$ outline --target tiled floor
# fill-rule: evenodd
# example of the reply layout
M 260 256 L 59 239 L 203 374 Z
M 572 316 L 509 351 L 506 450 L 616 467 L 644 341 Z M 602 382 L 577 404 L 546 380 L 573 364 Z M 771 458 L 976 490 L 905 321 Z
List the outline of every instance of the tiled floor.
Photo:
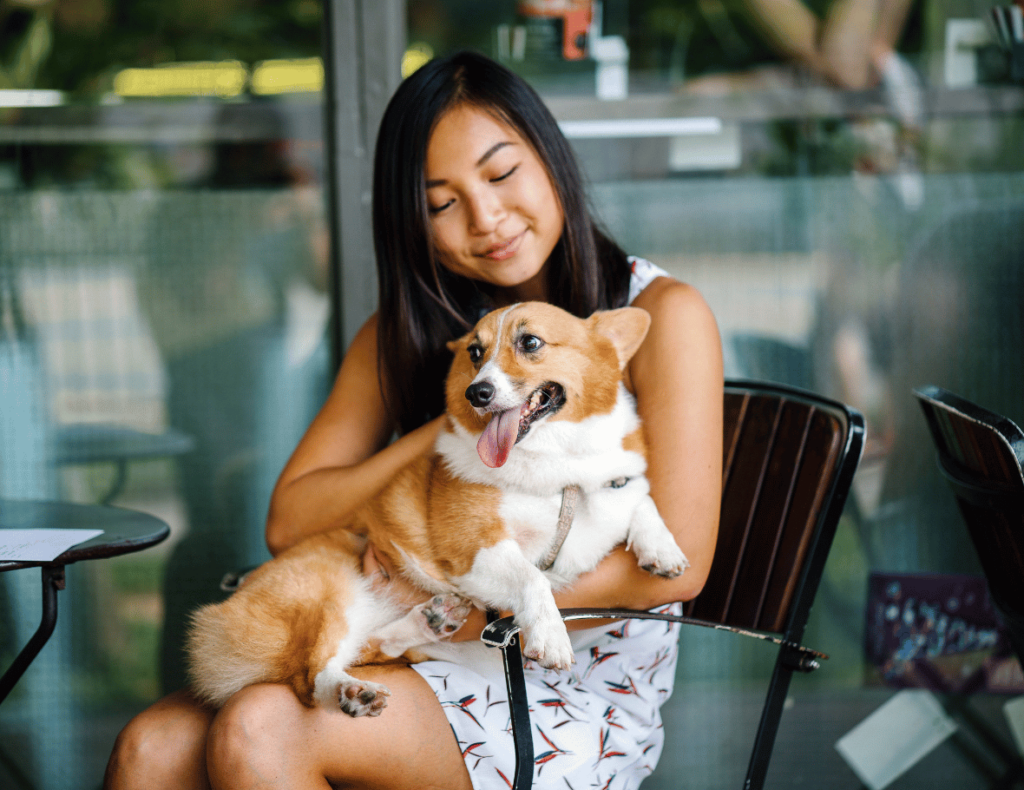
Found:
M 689 788 L 737 790 L 742 787 L 753 736 L 763 701 L 762 691 L 689 690 L 679 685 L 664 718 L 668 743 L 656 773 L 644 785 L 644 790 L 677 790 Z M 799 691 L 800 678 L 795 678 L 793 691 L 782 720 L 768 776 L 767 788 L 824 788 L 839 790 L 857 790 L 864 786 L 835 749 L 835 742 L 896 693 L 890 689 L 863 689 L 844 691 Z M 956 732 L 890 785 L 890 790 L 962 790 L 995 787 L 1006 766 L 978 731 L 962 724 Z M 969 708 L 1008 746 L 1011 738 L 1001 710 L 1007 698 L 989 695 L 970 697 Z M 1024 788 L 1024 780 L 1013 786 Z

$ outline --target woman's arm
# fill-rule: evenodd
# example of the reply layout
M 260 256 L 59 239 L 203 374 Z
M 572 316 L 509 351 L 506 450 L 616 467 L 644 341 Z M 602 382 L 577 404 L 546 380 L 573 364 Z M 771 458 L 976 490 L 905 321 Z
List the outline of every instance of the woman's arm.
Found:
M 649 312 L 653 320 L 648 335 L 627 368 L 627 384 L 635 393 L 648 445 L 648 477 L 653 498 L 662 517 L 691 564 L 676 580 L 654 577 L 638 567 L 635 556 L 620 546 L 595 571 L 582 577 L 570 588 L 555 595 L 560 607 L 622 607 L 644 609 L 677 600 L 689 600 L 701 592 L 709 572 L 717 538 L 722 486 L 723 378 L 721 343 L 715 319 L 698 290 L 668 278 L 660 278 L 647 287 L 632 304 Z
M 440 420 L 435 420 L 388 445 L 394 427 L 385 407 L 378 383 L 377 346 L 377 318 L 374 314 L 357 334 L 346 355 L 331 392 L 286 465 L 272 494 L 266 530 L 267 545 L 275 555 L 307 536 L 338 527 L 363 503 L 378 491 L 404 466 L 431 447 L 440 428 Z

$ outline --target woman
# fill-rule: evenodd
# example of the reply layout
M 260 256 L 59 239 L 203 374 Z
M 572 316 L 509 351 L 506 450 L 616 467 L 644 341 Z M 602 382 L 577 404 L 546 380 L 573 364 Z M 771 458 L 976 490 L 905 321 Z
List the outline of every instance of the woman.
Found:
M 714 549 L 721 487 L 722 365 L 718 327 L 697 291 L 663 276 L 647 262 L 632 261 L 594 227 L 586 208 L 581 180 L 569 147 L 541 100 L 519 77 L 483 57 L 464 53 L 423 67 L 400 86 L 382 119 L 375 160 L 374 219 L 381 308 L 357 334 L 346 355 L 331 393 L 281 475 L 273 496 L 267 526 L 267 543 L 276 554 L 307 535 L 333 528 L 411 459 L 429 448 L 438 432 L 446 365 L 444 342 L 465 332 L 486 309 L 529 299 L 551 301 L 579 315 L 630 302 L 651 312 L 653 328 L 626 370 L 627 385 L 635 392 L 649 442 L 651 492 L 692 567 L 676 580 L 653 578 L 638 568 L 634 557 L 620 548 L 556 599 L 560 605 L 652 607 L 696 596 L 705 581 Z M 245 688 L 216 713 L 203 708 L 182 691 L 136 716 L 119 738 L 106 775 L 108 788 L 152 786 L 197 787 L 486 787 L 508 774 L 507 716 L 477 716 L 466 701 L 479 696 L 490 709 L 501 706 L 492 681 L 439 661 L 413 667 L 364 667 L 354 672 L 387 685 L 393 693 L 382 716 L 370 720 L 303 708 L 286 686 L 262 685 Z M 604 720 L 608 705 L 588 703 L 590 678 L 530 671 L 535 690 L 557 688 L 558 703 L 546 705 L 601 736 L 559 749 L 567 770 L 585 772 L 589 786 L 601 761 L 618 788 L 634 786 L 661 749 L 658 708 L 671 687 L 675 635 L 656 629 L 589 630 L 579 637 L 580 648 L 600 649 L 614 639 L 623 664 L 613 665 L 651 687 Z M 389 575 L 368 551 L 363 568 L 381 584 L 414 600 L 417 592 Z M 485 621 L 479 612 L 457 632 L 456 639 L 476 639 Z M 459 733 L 468 720 L 487 735 Z M 585 668 L 593 652 L 580 652 L 576 662 Z M 623 739 L 613 750 L 606 733 Z

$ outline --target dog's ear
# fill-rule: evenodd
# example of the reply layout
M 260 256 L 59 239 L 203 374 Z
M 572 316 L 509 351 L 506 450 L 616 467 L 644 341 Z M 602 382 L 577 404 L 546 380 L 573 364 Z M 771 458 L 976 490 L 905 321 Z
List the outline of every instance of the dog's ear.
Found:
M 458 351 L 465 347 L 470 337 L 470 333 L 454 340 L 450 341 L 446 344 L 448 349 L 454 354 L 458 353 Z
M 618 355 L 620 370 L 624 369 L 626 365 L 645 339 L 651 323 L 650 313 L 640 308 L 634 307 L 624 307 L 615 310 L 601 311 L 593 314 L 588 320 L 594 331 L 611 341 Z

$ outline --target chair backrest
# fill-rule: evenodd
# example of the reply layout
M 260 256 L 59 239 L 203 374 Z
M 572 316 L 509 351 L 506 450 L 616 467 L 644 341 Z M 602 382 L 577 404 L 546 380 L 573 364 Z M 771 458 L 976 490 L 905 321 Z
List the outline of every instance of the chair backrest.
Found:
M 922 408 L 934 441 L 940 468 L 952 488 L 997 606 L 1024 618 L 1024 455 L 1024 434 L 1015 423 L 939 387 L 929 386 L 914 391 Z
M 787 639 L 799 642 L 863 447 L 864 427 L 862 415 L 844 405 L 796 388 L 762 382 L 728 381 L 725 388 L 724 423 L 723 494 L 718 542 L 709 578 L 702 593 L 687 606 L 689 616 L 737 627 L 784 634 Z

